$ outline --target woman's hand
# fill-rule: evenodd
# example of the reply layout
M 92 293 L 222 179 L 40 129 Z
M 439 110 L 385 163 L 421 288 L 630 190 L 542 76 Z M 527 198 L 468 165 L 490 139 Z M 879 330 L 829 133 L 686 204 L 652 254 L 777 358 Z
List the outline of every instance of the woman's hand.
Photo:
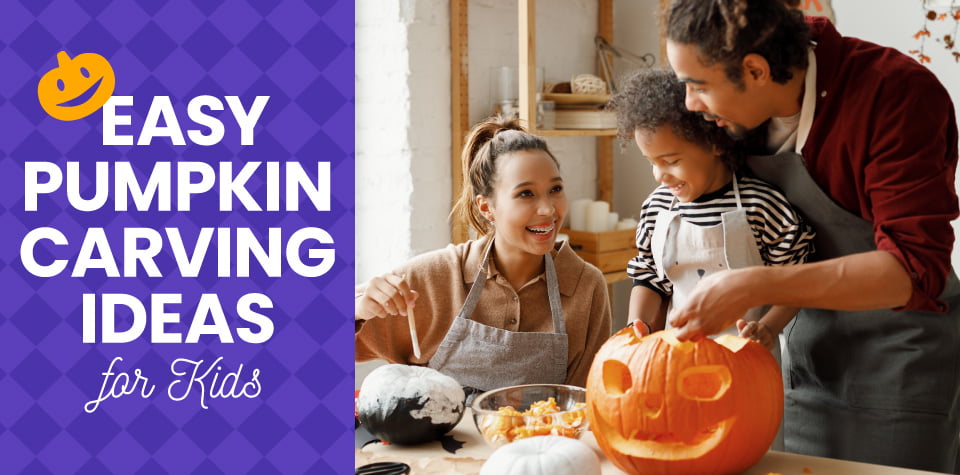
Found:
M 419 293 L 410 289 L 403 276 L 389 273 L 371 279 L 356 296 L 355 305 L 355 320 L 367 320 L 373 318 L 383 318 L 388 316 L 407 315 L 406 311 L 408 306 L 414 306 Z
M 737 328 L 739 332 L 740 337 L 752 339 L 756 341 L 772 351 L 774 347 L 775 339 L 779 337 L 771 331 L 763 322 L 753 321 L 748 322 L 740 318 L 736 323 Z

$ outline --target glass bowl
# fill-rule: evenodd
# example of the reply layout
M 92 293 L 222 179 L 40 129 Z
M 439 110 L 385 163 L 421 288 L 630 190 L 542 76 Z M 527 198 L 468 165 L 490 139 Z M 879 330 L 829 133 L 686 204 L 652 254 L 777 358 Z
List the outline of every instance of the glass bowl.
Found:
M 524 438 L 542 435 L 558 435 L 578 439 L 588 426 L 585 409 L 586 389 L 574 386 L 547 384 L 529 384 L 502 388 L 485 392 L 474 398 L 471 407 L 475 424 L 485 441 L 494 448 Z

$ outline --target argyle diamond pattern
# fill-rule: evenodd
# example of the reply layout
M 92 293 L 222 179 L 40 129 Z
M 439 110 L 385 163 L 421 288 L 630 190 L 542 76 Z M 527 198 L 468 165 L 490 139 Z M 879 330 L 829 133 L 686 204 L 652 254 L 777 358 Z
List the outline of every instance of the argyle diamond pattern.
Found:
M 42 474 L 127 474 L 346 473 L 353 468 L 353 452 L 349 448 L 353 345 L 349 334 L 353 275 L 354 117 L 354 4 L 339 0 L 5 0 L 0 25 L 0 244 L 0 472 Z M 24 162 L 51 162 L 66 170 L 66 162 L 79 162 L 79 195 L 87 200 L 97 193 L 95 162 L 129 162 L 142 184 L 158 162 L 232 162 L 235 171 L 247 162 L 299 162 L 312 177 L 318 161 L 330 162 L 333 186 L 330 211 L 316 211 L 304 197 L 298 212 L 245 211 L 235 199 L 233 211 L 221 211 L 217 193 L 194 197 L 189 211 L 114 211 L 112 195 L 103 208 L 87 212 L 74 209 L 64 190 L 37 197 L 37 211 L 25 210 Z M 205 228 L 248 228 L 262 240 L 270 228 L 279 228 L 285 237 L 309 225 L 325 229 L 336 241 L 336 264 L 324 277 L 303 278 L 284 265 L 282 276 L 273 278 L 253 264 L 250 277 L 219 277 L 215 251 L 209 254 L 197 278 L 180 276 L 173 251 L 166 244 L 155 259 L 162 276 L 149 278 L 141 265 L 135 277 L 110 277 L 101 269 L 88 270 L 81 278 L 70 274 L 87 230 L 102 227 L 122 273 L 124 231 L 130 228 L 176 228 L 189 247 Z M 257 96 L 271 96 L 254 132 L 254 146 L 241 146 L 239 130 L 229 109 L 208 112 L 225 123 L 225 136 L 216 146 L 173 145 L 167 137 L 155 137 L 148 146 L 103 146 L 101 112 L 68 123 L 50 117 L 40 106 L 36 87 L 43 74 L 57 66 L 56 54 L 63 49 L 72 57 L 89 51 L 106 57 L 117 75 L 114 96 L 134 96 L 130 125 L 116 127 L 118 134 L 138 136 L 154 96 L 169 96 L 182 129 L 205 128 L 192 123 L 186 112 L 191 97 L 235 95 L 248 105 Z M 261 292 L 273 300 L 273 308 L 260 308 L 274 323 L 274 335 L 263 344 L 221 342 L 215 335 L 203 335 L 198 343 L 150 343 L 150 322 L 142 336 L 128 344 L 83 343 L 82 294 L 126 293 L 150 307 L 151 294 L 182 294 L 181 301 L 165 308 L 180 315 L 164 331 L 186 335 L 202 294 L 217 294 L 231 329 L 243 326 L 233 307 L 242 295 Z M 197 361 L 202 369 L 216 362 L 221 376 L 233 371 L 242 386 L 257 369 L 262 392 L 254 398 L 222 398 L 194 389 L 176 401 L 173 368 L 190 368 L 182 359 Z M 52 277 L 35 277 L 20 260 L 20 245 L 27 233 L 42 226 L 58 229 L 69 244 L 39 243 L 32 254 L 38 263 L 68 260 L 68 269 Z M 98 397 L 109 365 L 135 383 L 135 369 L 148 379 L 120 398 L 107 398 L 90 414 L 84 405 Z M 266 196 L 265 174 L 257 173 L 246 184 L 253 196 Z M 116 317 L 119 331 L 132 326 L 132 312 L 120 310 Z M 309 263 L 305 248 L 298 252 Z

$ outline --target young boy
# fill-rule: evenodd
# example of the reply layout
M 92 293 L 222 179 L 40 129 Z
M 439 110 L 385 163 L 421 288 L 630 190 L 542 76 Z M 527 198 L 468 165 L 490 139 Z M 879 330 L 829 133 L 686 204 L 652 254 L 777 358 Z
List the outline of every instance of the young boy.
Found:
M 634 281 L 627 320 L 643 322 L 648 332 L 664 329 L 669 311 L 679 307 L 700 279 L 716 271 L 759 265 L 785 265 L 803 263 L 812 250 L 813 231 L 792 208 L 781 193 L 770 185 L 738 170 L 742 158 L 735 141 L 720 128 L 702 119 L 699 114 L 687 110 L 684 105 L 685 87 L 670 70 L 648 69 L 634 74 L 611 102 L 618 115 L 618 135 L 624 139 L 633 139 L 650 162 L 654 176 L 661 185 L 644 201 L 636 235 L 638 255 L 629 262 L 627 272 Z M 779 360 L 778 334 L 796 313 L 796 307 L 753 308 L 727 331 L 755 339 L 770 349 Z

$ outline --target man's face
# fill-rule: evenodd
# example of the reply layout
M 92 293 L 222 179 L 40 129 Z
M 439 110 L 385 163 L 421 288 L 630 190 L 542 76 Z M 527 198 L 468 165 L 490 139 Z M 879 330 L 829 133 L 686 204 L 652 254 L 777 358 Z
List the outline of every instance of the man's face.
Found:
M 686 94 L 685 103 L 688 110 L 701 113 L 706 120 L 715 122 L 717 126 L 722 127 L 733 137 L 742 138 L 745 133 L 763 124 L 770 116 L 766 106 L 755 94 L 751 94 L 751 83 L 748 75 L 744 75 L 744 84 L 741 86 L 734 83 L 727 77 L 722 64 L 704 65 L 700 60 L 697 46 L 693 44 L 682 44 L 668 41 L 666 47 L 667 57 L 678 78 L 686 85 Z

